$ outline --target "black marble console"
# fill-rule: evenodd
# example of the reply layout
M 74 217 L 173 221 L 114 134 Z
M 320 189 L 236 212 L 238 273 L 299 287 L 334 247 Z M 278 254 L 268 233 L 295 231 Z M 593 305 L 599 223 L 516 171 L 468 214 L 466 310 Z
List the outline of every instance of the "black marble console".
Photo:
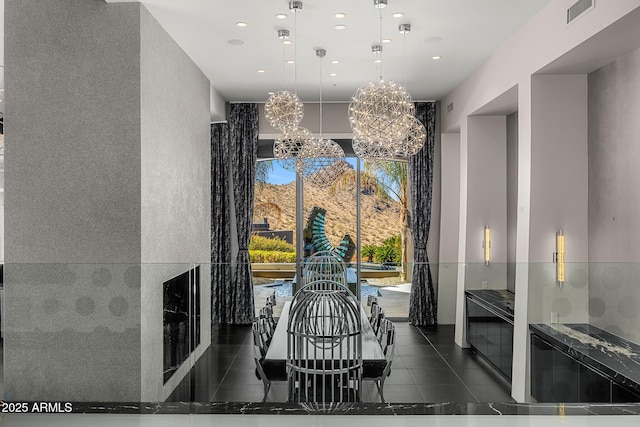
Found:
M 589 324 L 530 324 L 531 336 L 531 380 L 532 396 L 539 402 L 603 402 L 608 403 L 631 402 L 640 402 L 640 346 Z
M 499 372 L 510 381 L 512 370 L 513 348 L 514 294 L 506 290 L 488 290 L 469 290 L 465 292 L 466 300 L 466 325 L 467 341 L 472 348 L 483 357 Z

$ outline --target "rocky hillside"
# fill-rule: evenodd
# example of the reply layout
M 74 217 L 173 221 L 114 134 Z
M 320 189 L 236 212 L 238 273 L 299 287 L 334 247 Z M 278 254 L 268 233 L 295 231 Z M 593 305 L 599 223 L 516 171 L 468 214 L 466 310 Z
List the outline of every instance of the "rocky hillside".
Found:
M 305 185 L 304 193 L 304 225 L 313 205 L 325 208 L 327 212 L 325 226 L 327 236 L 334 246 L 338 245 L 344 234 L 349 234 L 356 241 L 356 192 L 354 188 L 337 191 L 332 197 L 328 190 Z M 383 240 L 394 235 L 400 234 L 400 204 L 392 200 L 381 201 L 376 194 L 362 194 L 361 204 L 362 214 L 361 236 L 363 245 L 372 244 L 376 245 L 381 244 Z M 295 230 L 295 182 L 283 185 L 262 184 L 256 187 L 255 198 L 255 204 L 262 204 L 266 209 L 254 213 L 254 223 L 262 222 L 266 216 L 272 229 L 287 230 Z M 280 221 L 277 220 L 277 206 L 280 210 Z

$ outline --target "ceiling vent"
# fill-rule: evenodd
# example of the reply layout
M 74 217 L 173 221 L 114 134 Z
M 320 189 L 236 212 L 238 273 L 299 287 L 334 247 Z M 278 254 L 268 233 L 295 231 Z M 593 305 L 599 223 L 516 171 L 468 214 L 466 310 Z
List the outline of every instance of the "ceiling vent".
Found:
M 454 104 L 452 101 L 451 103 L 447 105 L 446 109 L 447 113 L 448 114 L 452 112 L 454 108 Z
M 573 21 L 581 15 L 586 12 L 594 8 L 594 0 L 579 0 L 567 9 L 567 25 Z

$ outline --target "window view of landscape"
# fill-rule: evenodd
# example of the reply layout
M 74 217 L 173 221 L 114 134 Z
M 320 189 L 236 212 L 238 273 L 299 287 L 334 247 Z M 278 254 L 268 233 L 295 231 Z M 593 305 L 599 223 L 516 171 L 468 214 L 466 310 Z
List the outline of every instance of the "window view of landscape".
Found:
M 338 248 L 347 234 L 360 249 L 363 295 L 367 292 L 368 285 L 384 287 L 406 284 L 406 262 L 404 244 L 406 237 L 406 198 L 407 194 L 406 163 L 389 161 L 362 162 L 360 174 L 361 232 L 360 241 L 357 240 L 357 158 L 347 158 L 349 166 L 328 188 L 320 188 L 305 182 L 304 187 L 304 201 L 303 224 L 306 224 L 314 206 L 324 210 L 324 230 L 329 243 L 334 248 Z M 282 162 L 275 160 L 262 160 L 257 166 L 252 236 L 249 249 L 255 285 L 269 285 L 289 282 L 295 277 L 296 244 L 296 173 L 283 168 Z M 356 254 L 354 249 L 352 257 L 344 261 L 352 270 L 355 282 Z

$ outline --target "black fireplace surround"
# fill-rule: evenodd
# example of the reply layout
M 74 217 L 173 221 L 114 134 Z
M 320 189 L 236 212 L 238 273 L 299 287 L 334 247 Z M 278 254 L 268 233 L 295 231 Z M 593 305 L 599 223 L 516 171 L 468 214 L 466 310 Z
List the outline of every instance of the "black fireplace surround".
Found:
M 163 338 L 164 342 L 163 351 L 163 381 L 166 382 L 194 350 L 200 342 L 200 266 L 196 267 L 164 282 L 163 287 Z

